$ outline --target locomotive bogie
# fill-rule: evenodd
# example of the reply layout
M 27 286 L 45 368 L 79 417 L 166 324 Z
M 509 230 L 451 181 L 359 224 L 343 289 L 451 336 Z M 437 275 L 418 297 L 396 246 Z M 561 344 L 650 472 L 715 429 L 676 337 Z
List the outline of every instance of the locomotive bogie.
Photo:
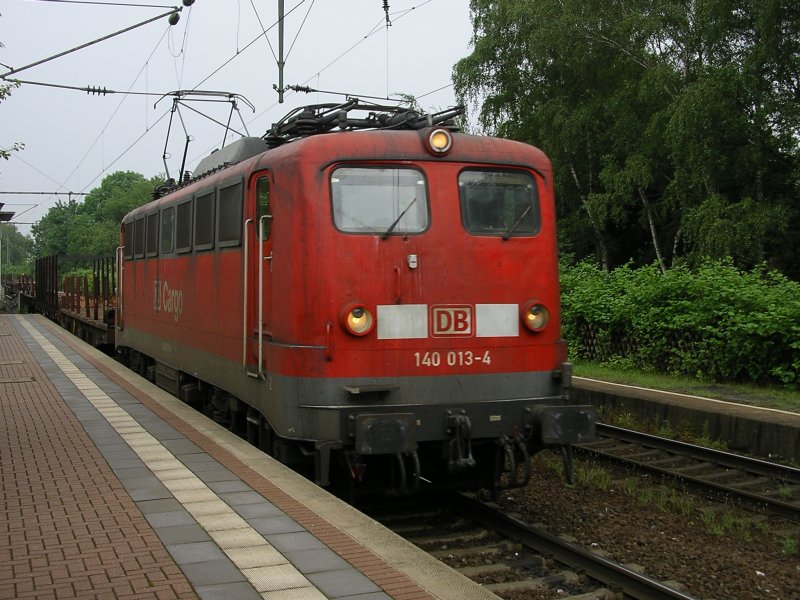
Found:
M 404 491 L 428 480 L 437 484 L 522 485 L 529 475 L 516 475 L 532 453 L 546 446 L 584 442 L 594 434 L 593 409 L 573 406 L 568 402 L 569 368 L 560 330 L 552 177 L 549 162 L 539 150 L 514 142 L 456 134 L 445 130 L 348 132 L 313 136 L 265 151 L 259 142 L 239 144 L 255 154 L 192 182 L 124 217 L 120 257 L 117 345 L 122 356 L 163 387 L 287 463 L 307 466 L 322 485 L 343 474 L 354 480 L 394 481 Z

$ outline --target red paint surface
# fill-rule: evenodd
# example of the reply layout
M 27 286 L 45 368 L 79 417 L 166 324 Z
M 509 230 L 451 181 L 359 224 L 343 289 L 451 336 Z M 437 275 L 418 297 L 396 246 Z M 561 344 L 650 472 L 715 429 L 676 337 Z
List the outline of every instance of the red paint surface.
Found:
M 360 132 L 320 135 L 276 149 L 205 178 L 138 210 L 143 212 L 214 187 L 217 183 L 241 176 L 246 181 L 244 219 L 255 219 L 255 172 L 268 172 L 272 179 L 272 234 L 261 255 L 272 253 L 272 261 L 265 261 L 264 370 L 288 375 L 314 377 L 381 377 L 439 375 L 461 373 L 501 373 L 557 369 L 566 358 L 559 332 L 559 300 L 552 179 L 549 161 L 539 150 L 520 143 L 455 134 L 453 148 L 445 159 L 426 154 L 418 132 Z M 123 293 L 125 330 L 138 330 L 233 361 L 242 361 L 243 250 L 243 246 L 166 257 L 124 261 Z M 329 187 L 330 170 L 341 165 L 367 166 L 374 165 L 412 166 L 425 172 L 430 206 L 430 228 L 421 234 L 389 237 L 340 233 L 333 225 Z M 520 321 L 518 337 L 479 338 L 465 334 L 408 340 L 378 340 L 376 329 L 361 338 L 346 333 L 340 321 L 346 306 L 361 302 L 377 316 L 377 305 L 408 304 L 467 307 L 479 304 L 517 304 L 521 309 L 533 298 L 547 305 L 551 316 L 549 327 L 538 333 L 529 332 Z M 504 164 L 528 169 L 537 183 L 542 227 L 537 236 L 502 238 L 468 234 L 462 226 L 457 181 L 458 173 L 465 167 L 485 166 L 495 168 Z M 247 327 L 247 363 L 257 363 L 257 245 L 254 224 L 250 224 L 250 258 Z M 439 365 L 425 364 L 425 353 L 439 353 Z M 407 256 L 417 255 L 417 269 L 408 268 Z M 473 359 L 489 352 L 491 365 Z M 161 291 L 160 303 L 154 300 L 156 280 Z

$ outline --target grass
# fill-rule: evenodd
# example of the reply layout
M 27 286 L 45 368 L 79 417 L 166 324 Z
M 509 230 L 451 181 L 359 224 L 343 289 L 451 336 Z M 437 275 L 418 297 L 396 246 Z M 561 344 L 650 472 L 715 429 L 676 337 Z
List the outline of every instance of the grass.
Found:
M 746 515 L 739 515 L 729 510 L 718 512 L 714 510 L 705 510 L 701 512 L 701 519 L 708 533 L 712 535 L 719 536 L 727 534 L 735 534 L 745 541 L 751 541 L 755 527 L 753 520 Z
M 696 509 L 693 497 L 684 492 L 669 486 L 649 484 L 643 483 L 639 478 L 628 477 L 622 483 L 621 488 L 623 492 L 634 499 L 639 504 L 643 506 L 654 507 L 661 512 L 677 514 L 687 517 L 695 513 Z
M 798 553 L 798 542 L 797 538 L 789 536 L 784 538 L 783 543 L 783 553 L 787 556 L 796 556 Z
M 776 386 L 768 388 L 742 384 L 722 384 L 686 377 L 666 375 L 598 363 L 576 361 L 573 366 L 573 374 L 578 377 L 590 378 L 640 387 L 651 388 L 730 401 L 745 404 L 778 409 L 800 413 L 800 390 L 785 388 Z
M 781 550 L 785 556 L 798 556 L 798 538 L 791 536 L 779 536 L 773 533 L 767 520 L 754 519 L 752 514 L 723 505 L 706 503 L 697 496 L 679 488 L 632 476 L 617 480 L 611 471 L 604 467 L 593 463 L 576 460 L 576 483 L 581 486 L 606 492 L 615 488 L 630 497 L 640 505 L 653 508 L 663 513 L 678 515 L 686 519 L 689 525 L 699 524 L 709 534 L 715 536 L 731 535 L 748 542 L 757 534 L 770 535 L 780 540 Z M 562 475 L 563 465 L 560 455 L 552 451 L 544 451 L 534 456 L 532 462 L 541 471 L 547 471 Z
M 668 421 L 655 421 L 647 422 L 622 408 L 599 406 L 597 410 L 598 421 L 605 424 L 642 432 L 666 438 L 685 442 L 723 451 L 728 451 L 727 444 L 719 440 L 712 439 L 708 431 L 708 422 L 704 423 L 703 431 L 699 436 L 694 433 L 689 423 L 680 423 L 677 428 L 672 426 Z
M 575 480 L 580 484 L 593 487 L 605 491 L 611 489 L 613 482 L 611 476 L 607 470 L 593 466 L 586 465 L 579 463 L 576 466 Z
M 685 377 L 674 377 L 606 364 L 576 361 L 573 366 L 573 374 L 577 376 L 641 387 L 663 390 L 731 401 L 738 403 L 800 413 L 800 391 L 781 387 L 766 388 L 762 387 L 727 384 L 715 384 Z M 678 423 L 656 420 L 647 421 L 629 411 L 622 404 L 618 407 L 598 406 L 598 421 L 604 423 L 723 451 L 731 451 L 725 442 L 711 437 L 708 422 L 704 423 L 702 432 L 696 432 L 689 422 Z M 781 463 L 798 466 L 793 458 L 771 457 Z

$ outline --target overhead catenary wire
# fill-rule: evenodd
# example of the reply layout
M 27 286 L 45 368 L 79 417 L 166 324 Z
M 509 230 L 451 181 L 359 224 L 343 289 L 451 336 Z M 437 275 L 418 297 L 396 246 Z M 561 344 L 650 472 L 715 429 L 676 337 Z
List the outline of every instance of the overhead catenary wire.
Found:
M 383 30 L 385 21 L 382 17 L 365 35 L 355 43 L 337 56 L 329 63 L 302 82 L 302 84 L 306 84 L 317 76 L 331 67 L 370 38 Z M 416 9 L 426 5 L 434 0 L 426 0 L 419 4 L 397 12 L 399 16 L 393 17 L 392 22 L 396 22 L 405 17 Z
M 44 82 L 28 82 L 33 85 L 50 85 L 50 87 L 59 87 L 63 89 L 72 89 L 89 94 L 96 94 L 104 92 L 108 94 L 113 93 L 125 96 L 129 95 L 136 96 L 150 96 L 163 95 L 162 93 L 147 91 L 136 91 L 130 88 L 126 91 L 115 90 L 111 90 L 98 86 L 70 86 L 59 84 L 48 84 Z M 381 19 L 381 21 L 365 35 L 354 44 L 348 48 L 320 69 L 305 81 L 310 81 L 331 68 L 356 49 L 367 39 L 382 29 L 386 19 Z M 257 42 L 260 37 L 264 37 L 269 42 L 267 35 L 268 31 L 272 30 L 276 25 L 275 23 L 268 28 L 264 27 L 262 22 L 261 26 L 262 32 L 246 45 L 240 49 L 232 56 L 213 70 L 197 84 L 192 89 L 198 88 L 227 66 L 241 54 Z M 161 122 L 166 113 L 163 114 L 150 126 L 124 151 L 118 156 L 108 165 L 104 166 L 101 172 L 86 185 L 90 185 L 95 181 L 117 162 L 134 146 L 144 138 L 146 134 L 150 132 L 154 126 Z M 415 6 L 391 14 L 391 19 L 396 22 L 403 18 L 416 9 L 432 2 L 432 0 L 427 0 Z M 252 123 L 260 118 L 266 113 L 272 110 L 279 105 L 273 104 L 250 119 L 242 120 L 246 130 L 247 125 Z M 397 100 L 389 97 L 387 85 L 387 97 L 364 95 L 360 96 L 364 98 L 384 99 L 392 101 Z M 446 85 L 416 97 L 420 98 L 424 97 L 450 86 Z M 295 12 L 306 0 L 302 0 L 289 10 L 288 14 Z M 300 36 L 300 30 L 294 38 L 290 50 L 290 53 Z M 306 12 L 303 22 L 304 24 L 313 7 L 313 0 L 312 4 Z M 103 129 L 104 131 L 116 114 L 116 111 Z M 87 153 L 81 161 L 83 163 L 91 150 L 91 147 Z M 321 89 L 318 93 L 332 93 Z M 184 32 L 184 41 L 188 35 Z M 92 146 L 96 145 L 97 141 L 96 139 Z M 146 68 L 148 63 L 146 62 L 144 68 Z M 216 121 L 218 125 L 224 125 Z M 156 44 L 156 49 L 160 45 Z M 168 28 L 165 34 L 169 32 Z
M 170 15 L 176 15 L 182 11 L 182 7 L 175 7 L 169 11 L 118 31 L 96 39 L 73 48 L 56 54 L 21 67 L 12 69 L 4 73 L 0 74 L 0 78 L 5 79 L 14 74 L 54 60 L 86 48 L 93 45 L 112 38 Z
M 139 93 L 130 91 L 146 69 L 148 64 L 170 30 L 168 26 L 153 48 L 150 54 L 129 86 L 128 91 L 123 93 L 123 97 L 118 104 L 94 140 L 81 159 L 72 171 L 61 184 L 62 187 L 71 178 L 84 162 L 92 150 L 101 138 L 121 108 L 127 95 L 141 95 L 148 96 L 152 94 L 148 93 Z M 147 122 L 145 124 L 145 130 L 149 129 Z
M 81 188 L 81 191 L 85 190 L 102 176 L 106 171 L 120 160 L 123 156 L 149 133 L 153 130 L 154 127 L 170 113 L 170 110 L 167 110 L 157 119 L 150 128 L 145 131 L 138 137 L 109 164 L 89 182 Z
M 61 188 L 62 184 L 52 177 L 37 167 L 33 165 L 20 156 L 20 153 L 17 152 L 10 154 L 10 160 L 17 160 L 21 162 L 33 170 Z
M 342 96 L 353 98 L 388 101 L 393 102 L 403 102 L 404 98 L 393 98 L 389 96 L 376 96 L 351 92 L 344 92 L 312 88 L 308 86 L 295 85 L 291 85 L 286 88 L 299 93 L 317 93 Z
M 21 84 L 77 91 L 81 91 L 91 95 L 96 95 L 100 96 L 111 95 L 136 96 L 149 96 L 160 97 L 166 94 L 161 92 L 150 92 L 120 91 L 98 86 L 78 86 L 48 82 L 14 79 L 13 81 Z
M 126 93 L 97 86 L 76 86 L 46 82 L 13 79 L 13 82 L 59 89 L 66 89 L 80 91 L 93 95 L 122 94 L 123 96 L 132 95 L 147 96 L 154 95 L 163 96 L 163 93 L 139 92 L 130 91 L 160 44 L 175 22 L 170 21 L 170 25 L 161 37 Z M 125 33 L 166 16 L 177 15 L 183 8 L 167 7 L 172 9 L 170 11 L 132 26 L 55 55 L 16 69 L 8 66 L 9 72 L 0 75 L 0 78 L 5 78 L 10 75 L 43 64 L 119 35 Z M 65 182 L 77 171 L 88 155 L 95 146 L 121 107 L 124 100 L 123 98 L 87 151 L 73 170 L 58 187 L 63 187 Z M 23 160 L 23 162 L 41 174 L 46 176 L 41 170 L 37 169 Z M 97 3 L 109 5 L 122 5 L 122 3 Z M 185 6 L 190 6 L 192 2 L 183 1 Z M 109 168 L 104 166 L 100 173 L 102 174 Z M 188 26 L 188 22 L 184 35 L 184 43 Z M 151 129 L 146 126 L 145 134 Z M 134 7 L 143 5 L 130 5 Z M 53 178 L 47 177 L 55 182 Z M 92 181 L 97 180 L 96 176 Z
M 0 194 L 13 195 L 53 195 L 64 194 L 85 196 L 90 193 L 67 192 L 55 191 L 57 192 L 49 191 L 0 191 Z M 6 203 L 9 205 L 15 205 L 10 203 Z
M 314 6 L 316 0 L 312 0 L 310 5 L 300 25 L 296 34 L 292 41 L 288 50 L 287 49 L 285 60 L 287 60 L 293 49 L 305 25 L 309 15 Z
M 155 92 L 135 92 L 130 90 L 144 71 L 158 48 L 172 28 L 171 22 L 156 44 L 126 92 L 122 92 L 108 89 L 104 87 L 94 86 L 81 87 L 41 82 L 16 80 L 23 83 L 48 87 L 81 91 L 94 95 L 121 94 L 123 97 L 101 130 L 84 155 L 72 171 L 58 187 L 63 187 L 67 180 L 76 173 L 91 151 L 102 137 L 108 127 L 120 109 L 125 100 L 124 96 L 132 95 L 137 96 L 154 96 L 163 97 L 165 93 Z M 190 9 L 184 34 L 184 45 L 192 12 Z M 145 133 L 151 128 L 145 123 Z M 101 174 L 106 171 L 106 166 L 101 170 Z
M 14 78 L 11 81 L 23 84 L 84 92 L 91 95 L 107 95 L 111 94 L 122 95 L 147 96 L 162 97 L 167 94 L 164 92 L 131 91 L 129 87 L 128 91 L 121 91 L 98 86 L 80 86 L 48 82 L 18 79 Z M 340 54 L 325 66 L 302 83 L 307 83 L 320 74 L 327 70 L 373 35 L 382 30 L 382 20 L 357 42 Z M 276 26 L 276 22 L 251 41 L 249 43 L 198 83 L 191 90 L 195 90 L 242 53 L 262 37 L 265 37 L 267 32 Z M 401 16 L 394 19 L 397 20 L 405 16 L 412 11 L 432 1 L 427 1 L 399 12 Z M 145 67 L 164 37 L 163 35 L 145 63 Z M 290 9 L 289 14 L 306 1 L 302 0 L 294 8 Z M 450 86 L 444 86 L 425 95 L 444 89 Z M 369 97 L 382 99 L 383 97 L 368 96 L 364 95 L 362 97 Z M 38 0 L 42 1 L 68 1 L 66 0 Z M 133 81 L 136 82 L 144 67 Z M 13 72 L 17 72 L 28 67 L 24 67 Z M 164 36 L 170 31 L 166 28 Z M 269 108 L 275 108 L 276 104 Z M 329 92 L 337 94 L 339 92 Z M 6 74 L 0 76 L 5 77 Z
M 212 77 L 238 57 L 246 50 L 263 37 L 266 37 L 266 33 L 278 25 L 278 20 L 265 31 L 259 34 L 240 50 L 237 49 L 237 52 L 195 85 L 193 89 L 197 89 Z M 299 0 L 301 1 L 297 4 L 286 13 L 286 17 L 299 8 L 306 0 Z
M 12 69 L 7 73 L 0 75 L 0 78 L 6 79 L 8 75 L 22 71 L 45 63 L 67 55 L 90 46 L 109 39 L 155 21 L 165 16 L 177 15 L 182 9 L 173 7 L 170 11 L 153 18 L 144 21 L 116 32 L 47 58 L 35 62 L 20 68 Z M 20 160 L 38 172 L 59 185 L 59 188 L 63 187 L 65 182 L 78 170 L 88 154 L 101 138 L 103 133 L 121 106 L 123 99 L 106 124 L 106 125 L 68 177 L 60 184 L 37 168 L 21 159 Z M 66 89 L 78 89 L 89 94 L 105 95 L 109 93 L 119 93 L 117 92 L 96 86 L 88 86 L 81 88 L 59 84 L 54 84 L 41 82 L 25 81 L 28 85 L 43 85 L 47 87 Z M 129 90 L 124 94 L 139 95 L 143 95 Z M 104 173 L 109 168 L 104 166 L 100 174 Z M 162 38 L 156 46 L 157 49 L 164 37 L 162 34 Z M 21 83 L 24 82 L 20 80 L 11 80 Z M 170 22 L 170 27 L 175 23 Z M 96 181 L 96 177 L 91 181 Z M 170 31 L 168 27 L 166 31 Z M 138 75 L 134 82 L 138 79 Z M 120 158 L 118 157 L 114 162 Z
M 255 5 L 254 0 L 250 0 L 254 13 L 261 29 L 264 37 L 272 54 L 273 58 L 277 63 L 278 59 L 267 35 L 267 31 L 264 26 L 259 13 Z M 237 54 L 239 53 L 238 46 L 238 31 L 237 34 Z
M 277 62 L 279 83 L 272 86 L 278 92 L 279 103 L 283 103 L 285 91 L 284 80 L 284 68 L 293 48 L 306 22 L 311 10 L 314 6 L 315 0 L 312 1 L 289 49 L 284 57 L 284 35 L 285 17 L 283 0 L 279 0 L 278 4 L 279 34 L 279 52 Z
M 173 8 L 172 6 L 168 5 L 139 4 L 122 2 L 112 2 L 114 1 L 105 2 L 97 0 L 34 0 L 41 2 L 47 2 L 65 4 L 76 4 L 95 5 L 117 7 L 155 8 L 165 8 L 163 9 Z
M 450 83 L 420 95 L 414 97 L 418 100 L 425 97 L 429 96 L 445 89 L 453 87 L 453 83 Z
M 111 38 L 166 16 L 170 16 L 175 15 L 183 9 L 179 8 L 173 8 L 168 12 L 160 15 L 114 33 L 97 39 L 87 43 L 55 55 L 15 69 L 9 66 L 5 67 L 10 70 L 4 74 L 0 74 L 0 78 L 4 78 L 27 69 L 43 64 L 92 45 Z M 104 87 L 96 86 L 83 86 L 83 87 L 52 83 L 31 81 L 29 80 L 24 82 L 30 85 L 36 85 L 54 88 L 67 89 L 86 92 L 88 94 L 93 94 L 101 95 L 114 94 L 146 96 L 157 95 L 155 92 L 134 92 L 130 88 L 125 92 L 119 92 L 115 90 L 110 90 Z M 39 173 L 57 184 L 60 188 L 64 187 L 65 182 L 78 170 L 91 150 L 97 143 L 116 114 L 124 101 L 124 96 L 120 103 L 84 156 L 69 176 L 60 184 L 54 179 L 29 163 L 21 158 L 20 160 Z M 151 126 L 147 126 L 144 132 L 116 158 L 109 165 L 105 165 L 97 176 L 92 179 L 86 186 L 90 185 L 112 166 L 145 136 L 154 126 L 160 122 L 167 113 L 163 113 Z M 162 36 L 148 59 L 133 82 L 131 88 L 136 82 L 157 48 L 163 40 L 165 36 Z M 206 115 L 192 108 L 187 105 L 187 107 L 218 124 L 224 126 L 223 124 Z M 184 37 L 182 50 L 185 49 L 186 37 L 188 33 L 188 22 L 187 27 L 184 32 Z M 247 126 L 242 118 L 242 124 L 246 132 Z M 184 0 L 184 4 L 188 6 L 192 3 Z M 103 4 L 111 4 L 120 5 L 123 3 L 100 3 Z M 302 0 L 292 11 L 299 6 L 306 0 Z M 170 25 L 174 25 L 176 21 L 170 21 Z M 178 75 L 179 83 L 183 75 Z M 239 135 L 244 135 L 237 131 L 235 132 Z M 168 28 L 165 33 L 169 32 L 170 28 Z M 230 127 L 230 119 L 227 127 Z M 250 105 L 249 101 L 244 100 Z
M 188 44 L 187 41 L 193 12 L 190 10 L 187 18 L 180 50 L 177 55 L 173 53 L 173 65 L 176 69 L 177 86 L 182 88 L 183 74 L 185 68 Z M 177 66 L 175 62 L 179 56 L 182 57 L 180 73 L 177 72 Z M 168 41 L 168 43 L 171 39 L 171 34 Z M 171 28 L 166 31 L 171 32 Z
M 287 94 L 297 93 L 295 88 L 304 87 L 314 79 L 318 79 L 321 74 L 331 68 L 341 60 L 370 38 L 383 30 L 384 19 L 380 19 L 371 29 L 356 42 L 323 67 L 307 78 L 299 85 L 287 87 Z M 396 12 L 393 18 L 395 22 L 400 20 L 407 16 L 417 9 L 430 3 L 434 0 L 426 0 L 418 4 Z M 274 103 L 259 112 L 250 119 L 246 124 L 252 124 L 280 105 L 279 101 Z M 385 97 L 352 94 L 357 97 L 383 100 L 398 101 L 390 97 Z M 225 66 L 236 57 L 235 55 L 197 85 L 201 85 Z M 448 87 L 452 87 L 452 83 L 415 97 L 420 98 L 428 96 Z M 196 160 L 206 155 L 216 147 L 215 145 L 207 148 L 192 158 Z M 323 90 L 317 90 L 321 93 L 329 93 L 337 95 L 343 95 L 339 92 L 327 92 Z M 257 36 L 247 47 L 257 41 Z M 299 5 L 298 3 L 290 12 L 294 11 Z M 276 26 L 272 25 L 270 29 Z

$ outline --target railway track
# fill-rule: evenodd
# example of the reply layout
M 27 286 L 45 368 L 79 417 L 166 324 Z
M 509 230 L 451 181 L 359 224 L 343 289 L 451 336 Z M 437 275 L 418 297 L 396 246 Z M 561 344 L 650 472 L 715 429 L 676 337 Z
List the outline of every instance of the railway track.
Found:
M 366 512 L 384 525 L 502 598 L 598 600 L 688 600 L 692 597 L 593 552 L 502 512 L 470 495 L 454 493 L 445 498 L 439 497 L 415 504 L 380 506 Z
M 800 469 L 735 454 L 607 425 L 597 424 L 598 441 L 576 447 L 576 451 L 627 466 L 676 483 L 695 493 L 778 516 L 800 523 Z

